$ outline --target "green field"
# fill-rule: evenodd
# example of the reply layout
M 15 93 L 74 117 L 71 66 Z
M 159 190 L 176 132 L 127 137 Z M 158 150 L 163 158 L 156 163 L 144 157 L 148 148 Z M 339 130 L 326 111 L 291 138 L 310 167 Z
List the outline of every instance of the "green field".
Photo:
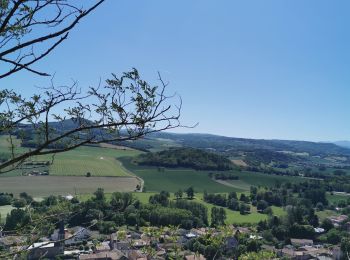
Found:
M 6 205 L 4 206 L 0 206 L 0 223 L 3 223 L 5 220 L 8 213 L 10 213 L 11 210 L 15 208 L 10 205 Z
M 233 191 L 241 192 L 248 191 L 251 185 L 260 186 L 272 186 L 277 182 L 300 182 L 304 180 L 298 177 L 282 176 L 262 174 L 263 173 L 232 171 L 232 173 L 238 176 L 240 180 L 228 181 L 225 184 L 219 183 L 213 180 L 209 177 L 209 173 L 214 171 L 198 171 L 190 169 L 170 169 L 164 168 L 160 170 L 156 167 L 146 166 L 140 166 L 133 164 L 129 158 L 121 158 L 120 160 L 126 168 L 142 178 L 145 182 L 146 191 L 155 192 L 165 190 L 173 193 L 179 189 L 184 189 L 190 186 L 194 187 L 195 191 L 200 192 L 206 191 L 219 193 Z
M 205 189 L 209 192 L 221 192 L 240 191 L 244 191 L 243 189 L 239 189 L 226 186 L 218 183 L 214 181 L 208 176 L 208 172 L 202 171 L 197 171 L 189 169 L 165 169 L 161 171 L 158 171 L 157 167 L 139 167 L 135 165 L 130 162 L 130 158 L 122 158 L 121 160 L 124 166 L 129 170 L 138 176 L 142 178 L 145 182 L 146 191 L 151 191 L 155 192 L 165 190 L 170 192 L 174 192 L 180 189 L 184 189 L 193 186 L 196 192 L 203 192 Z
M 350 195 L 348 194 L 337 193 L 331 194 L 332 193 L 327 193 L 326 196 L 327 200 L 331 203 L 336 203 L 342 200 L 345 200 L 350 199 Z
M 134 150 L 125 150 L 119 149 L 88 146 L 83 146 L 74 150 L 58 154 L 55 155 L 53 162 L 48 168 L 42 169 L 34 169 L 39 171 L 44 170 L 49 170 L 50 175 L 67 176 L 85 176 L 87 172 L 90 172 L 92 176 L 131 176 L 116 158 L 127 156 L 135 156 L 141 153 L 141 152 Z M 0 153 L 10 153 L 9 148 L 10 144 L 8 136 L 0 136 Z M 19 176 L 31 170 L 15 170 L 0 176 Z M 35 156 L 31 158 L 34 161 L 51 161 L 52 157 L 49 155 L 45 156 Z M 25 152 L 27 149 L 19 146 L 19 140 L 14 139 L 14 143 L 16 143 L 17 147 L 14 151 L 18 154 Z
M 50 195 L 87 194 L 92 194 L 99 187 L 103 188 L 108 194 L 116 191 L 125 192 L 134 191 L 139 182 L 135 177 L 92 177 L 66 176 L 19 176 L 17 177 L 4 177 L 0 178 L 0 191 L 3 192 L 12 193 L 16 196 L 22 192 L 26 192 L 32 196 L 38 198 L 46 197 Z
M 320 223 L 321 222 L 325 219 L 331 216 L 335 216 L 340 215 L 340 214 L 332 210 L 323 210 L 325 211 L 320 211 L 316 212 L 316 214 L 319 218 Z
M 117 159 L 117 158 L 125 156 L 134 156 L 140 153 L 139 151 L 131 150 L 119 150 L 110 148 L 106 148 L 83 146 L 71 151 L 61 154 L 57 154 L 54 161 L 53 165 L 50 166 L 50 175 L 77 176 L 85 176 L 87 172 L 90 172 L 92 176 L 128 176 L 130 175 Z

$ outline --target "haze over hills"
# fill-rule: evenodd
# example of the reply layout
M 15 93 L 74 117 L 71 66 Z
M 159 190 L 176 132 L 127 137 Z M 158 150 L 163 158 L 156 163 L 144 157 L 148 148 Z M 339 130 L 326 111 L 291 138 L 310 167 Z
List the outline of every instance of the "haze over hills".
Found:
M 342 140 L 344 141 L 340 141 L 332 142 L 335 144 L 342 147 L 349 148 L 350 150 L 350 141 Z
M 182 145 L 205 149 L 210 148 L 220 151 L 227 151 L 233 148 L 246 150 L 263 149 L 275 151 L 290 151 L 298 153 L 306 152 L 312 155 L 339 154 L 346 155 L 350 155 L 350 142 L 348 142 L 349 146 L 343 145 L 347 142 L 336 143 L 326 143 L 306 141 L 283 140 L 271 139 L 273 140 L 266 139 L 262 139 L 240 138 L 221 136 L 209 134 L 199 134 L 195 133 L 185 134 L 167 133 L 163 132 L 149 135 L 145 139 L 168 139 Z
M 255 151 L 284 152 L 285 154 L 290 153 L 295 153 L 300 155 L 304 153 L 311 156 L 324 156 L 334 155 L 350 156 L 350 141 L 328 142 L 319 142 L 303 141 L 270 139 L 263 139 L 241 138 L 221 136 L 212 134 L 186 133 L 180 133 L 160 132 L 150 134 L 139 140 L 123 142 L 120 144 L 142 150 L 163 149 L 175 146 L 182 146 L 203 149 L 209 149 L 217 152 L 231 155 L 235 152 L 240 151 L 250 152 Z M 63 131 L 67 131 L 76 127 L 78 123 L 70 119 L 59 122 L 53 122 L 49 123 L 51 128 L 55 129 L 59 132 Z M 32 126 L 19 125 L 24 129 L 31 134 Z M 90 123 L 87 119 L 86 124 Z M 99 129 L 97 132 L 104 131 Z M 124 134 L 122 130 L 120 134 Z
M 259 168 L 259 170 L 264 170 L 268 167 L 289 169 L 305 167 L 316 168 L 322 165 L 325 167 L 350 167 L 350 147 L 346 147 L 347 143 L 343 142 L 337 144 L 333 143 L 287 140 L 277 140 L 241 138 L 229 137 L 210 134 L 204 134 L 192 133 L 184 134 L 164 132 L 159 132 L 147 135 L 143 138 L 133 141 L 111 142 L 111 144 L 132 148 L 146 152 L 156 152 L 168 149 L 174 147 L 187 147 L 210 151 L 224 156 L 232 160 L 241 160 L 239 164 L 243 162 L 251 167 Z M 33 147 L 37 145 L 37 140 L 35 132 L 31 126 L 20 125 L 20 129 L 26 131 L 25 139 L 21 142 L 23 147 Z M 59 122 L 51 122 L 49 126 L 57 132 L 64 132 L 76 127 L 78 123 L 70 119 Z M 93 130 L 92 134 L 97 136 L 110 135 L 104 129 Z M 91 122 L 87 121 L 83 124 L 90 124 Z M 123 130 L 119 133 L 123 136 Z

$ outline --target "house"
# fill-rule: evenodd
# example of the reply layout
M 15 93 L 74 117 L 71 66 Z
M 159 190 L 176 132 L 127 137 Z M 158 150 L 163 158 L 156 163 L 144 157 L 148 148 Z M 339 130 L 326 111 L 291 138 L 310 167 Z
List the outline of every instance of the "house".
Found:
M 243 234 L 250 233 L 251 232 L 249 228 L 245 227 L 237 227 L 236 229 L 239 233 Z
M 134 240 L 132 244 L 134 246 L 132 247 L 138 248 L 142 248 L 148 245 L 150 245 L 150 241 L 145 239 L 137 239 L 139 240 Z
M 102 252 L 110 251 L 111 250 L 110 246 L 110 242 L 109 241 L 105 241 L 97 245 L 96 246 L 96 251 L 97 253 Z
M 228 238 L 227 238 L 225 246 L 225 250 L 228 251 L 235 249 L 239 244 L 237 239 L 233 236 Z
M 350 222 L 346 222 L 344 225 L 345 230 L 348 232 L 350 232 Z
M 69 246 L 77 244 L 89 239 L 91 235 L 90 230 L 87 230 L 89 229 L 82 227 L 78 226 L 68 230 L 66 229 L 65 228 L 65 233 L 64 238 L 65 236 L 65 240 L 64 242 L 66 246 Z
M 75 197 L 70 194 L 67 195 L 63 197 L 65 198 L 65 199 L 70 201 L 71 200 Z
M 313 240 L 307 239 L 294 239 L 292 238 L 291 240 L 291 244 L 296 247 L 308 246 L 312 246 L 313 244 Z
M 130 243 L 127 241 L 117 241 L 116 243 L 115 241 L 111 247 L 113 249 L 121 250 L 122 251 L 129 250 L 130 246 Z
M 14 246 L 18 246 L 22 245 L 26 242 L 26 238 L 21 236 L 2 236 L 4 237 L 0 237 L 0 245 L 5 248 L 7 249 Z
M 340 215 L 338 216 L 332 216 L 327 218 L 332 222 L 332 223 L 335 227 L 339 227 L 342 223 L 348 219 L 348 216 L 344 215 Z
M 147 260 L 147 256 L 144 254 L 139 250 L 130 250 L 128 254 L 128 259 L 131 260 Z
M 51 241 L 56 241 L 62 239 L 68 239 L 74 235 L 68 231 L 68 229 L 63 228 L 63 231 L 61 228 L 59 229 L 54 230 L 53 234 L 50 237 Z
M 29 253 L 28 254 L 28 258 L 29 260 L 34 259 L 41 259 L 42 257 L 49 258 L 53 258 L 58 255 L 63 253 L 63 249 L 60 243 L 46 242 L 37 242 L 39 243 L 35 243 L 28 248 Z
M 331 248 L 331 252 L 332 252 L 333 259 L 338 260 L 342 259 L 343 255 L 343 254 L 340 247 L 336 246 L 335 246 Z
M 260 240 L 264 238 L 258 235 L 253 235 L 252 233 L 249 237 L 250 239 L 255 240 Z
M 197 236 L 197 234 L 190 232 L 188 233 L 184 236 L 188 239 L 196 238 Z
M 314 258 L 317 259 L 320 257 L 326 259 L 328 258 L 326 257 L 331 257 L 332 255 L 332 253 L 327 249 L 321 246 L 305 246 L 298 249 L 299 251 L 303 251 L 306 252 Z
M 320 234 L 325 232 L 325 229 L 324 228 L 316 227 L 318 228 L 314 228 L 315 233 Z
M 101 252 L 90 254 L 83 254 L 79 256 L 79 260 L 128 260 L 128 259 L 123 253 L 118 250 L 114 250 L 112 251 L 105 252 Z
M 204 228 L 196 228 L 198 229 L 192 228 L 194 229 L 191 229 L 190 233 L 195 234 L 193 235 L 199 236 L 206 235 L 208 231 L 208 229 Z
M 128 234 L 128 238 L 135 240 L 136 239 L 141 239 L 141 234 L 136 232 L 131 232 Z
M 289 247 L 284 247 L 279 253 L 280 255 L 289 258 L 287 259 L 300 260 L 306 260 L 311 259 L 311 257 L 309 253 L 301 251 L 297 251 L 293 248 Z
M 185 259 L 188 260 L 206 260 L 206 259 L 203 255 L 199 254 L 200 255 L 193 254 L 191 255 L 189 255 L 185 256 Z

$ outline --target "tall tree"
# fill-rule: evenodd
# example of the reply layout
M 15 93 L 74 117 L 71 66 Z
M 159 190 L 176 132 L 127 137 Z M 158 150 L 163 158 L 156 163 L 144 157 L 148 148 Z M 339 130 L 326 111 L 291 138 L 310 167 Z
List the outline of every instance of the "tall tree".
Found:
M 187 198 L 189 199 L 193 199 L 194 195 L 194 189 L 192 186 L 190 187 L 186 190 Z

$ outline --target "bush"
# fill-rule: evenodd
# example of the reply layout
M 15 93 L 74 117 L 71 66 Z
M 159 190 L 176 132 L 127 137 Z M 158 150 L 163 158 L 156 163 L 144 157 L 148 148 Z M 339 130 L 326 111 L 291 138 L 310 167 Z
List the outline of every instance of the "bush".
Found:
M 316 209 L 319 211 L 323 211 L 324 210 L 324 206 L 322 202 L 318 202 L 316 205 Z
M 17 208 L 21 208 L 26 206 L 27 202 L 26 204 L 26 200 L 22 199 L 16 199 L 12 202 L 12 206 Z
M 6 194 L 2 194 L 1 196 L 0 194 L 0 206 L 8 205 L 12 205 L 11 204 L 13 198 L 10 195 Z

